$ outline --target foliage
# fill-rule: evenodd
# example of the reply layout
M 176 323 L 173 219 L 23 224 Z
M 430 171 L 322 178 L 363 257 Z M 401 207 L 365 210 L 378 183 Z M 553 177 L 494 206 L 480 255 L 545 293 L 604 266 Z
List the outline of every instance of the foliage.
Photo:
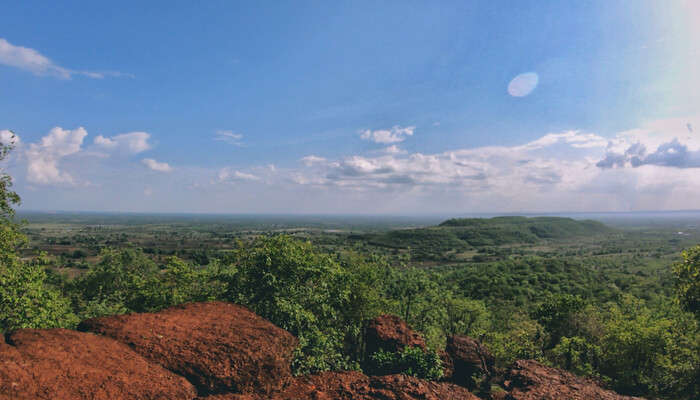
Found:
M 687 250 L 682 253 L 682 262 L 676 263 L 673 268 L 676 279 L 677 294 L 680 302 L 684 308 L 690 312 L 694 313 L 700 319 L 700 245 Z
M 577 315 L 584 308 L 585 303 L 581 297 L 568 294 L 551 295 L 533 311 L 533 316 L 544 328 L 549 333 L 550 339 L 547 348 L 553 347 L 565 336 L 570 336 L 576 333 L 577 323 L 576 319 Z
M 310 243 L 293 240 L 287 236 L 262 237 L 245 247 L 240 247 L 235 254 L 235 264 L 238 269 L 236 291 L 229 290 L 230 300 L 247 305 L 255 312 L 298 337 L 300 342 L 299 350 L 293 365 L 296 373 L 304 373 L 353 367 L 342 353 L 346 330 L 354 328 L 347 325 L 342 310 L 344 305 L 360 301 L 357 297 L 351 299 L 344 285 L 348 273 L 338 262 L 328 255 L 314 251 Z
M 425 379 L 431 379 L 433 380 L 441 378 L 443 374 L 443 369 L 442 362 L 437 352 L 430 350 L 423 350 L 418 347 L 407 347 L 399 352 L 389 352 L 380 350 L 370 356 L 370 365 L 368 368 L 368 372 L 375 375 L 404 374 L 414 376 Z
M 62 296 L 60 292 L 46 283 L 47 277 L 42 267 L 30 264 L 17 260 L 7 261 L 7 256 L 0 266 L 0 333 L 21 328 L 38 328 L 71 327 L 77 324 L 78 320 L 72 312 L 69 302 Z
M 570 371 L 578 375 L 587 376 L 595 376 L 599 365 L 601 354 L 601 350 L 599 346 L 591 343 L 584 338 L 576 336 L 571 338 L 563 336 L 560 340 L 558 344 L 551 350 L 551 356 L 553 364 Z
M 13 183 L 12 177 L 8 174 L 3 172 L 0 175 L 0 224 L 5 225 L 10 225 L 14 224 L 13 217 L 14 219 L 15 213 L 14 206 L 19 205 L 21 200 L 18 194 L 11 190 Z M 13 133 L 9 143 L 0 143 L 0 161 L 5 160 L 13 150 L 16 136 Z
M 545 333 L 543 328 L 535 321 L 531 320 L 527 315 L 517 314 L 511 314 L 511 318 L 506 325 L 500 329 L 492 329 L 484 336 L 484 343 L 496 358 L 498 364 L 503 367 L 508 365 L 517 360 L 522 359 L 528 359 L 543 360 L 544 356 L 543 350 Z
M 483 301 L 470 299 L 454 295 L 452 291 L 443 291 L 444 295 L 440 305 L 441 305 L 445 313 L 441 323 L 444 334 L 451 335 L 465 335 L 473 337 L 481 337 L 490 329 L 491 314 Z
M 13 205 L 19 204 L 20 197 L 9 189 L 12 185 L 12 178 L 3 172 L 0 176 L 0 332 L 23 328 L 56 327 L 72 326 L 78 321 L 71 311 L 68 301 L 61 294 L 47 282 L 47 276 L 43 266 L 26 262 L 20 259 L 17 252 L 20 247 L 26 242 L 26 238 L 18 231 L 18 227 L 13 218 L 14 212 Z M 0 161 L 7 157 L 12 148 L 11 144 L 0 144 Z
M 627 296 L 622 299 L 621 304 L 610 304 L 603 314 L 605 326 L 603 334 L 600 338 L 601 357 L 600 374 L 609 380 L 614 388 L 620 392 L 639 395 L 651 393 L 679 398 L 683 391 L 689 390 L 688 378 L 697 376 L 700 363 L 700 349 L 697 342 L 698 329 L 695 323 L 678 315 L 675 320 L 666 315 L 660 315 L 647 308 L 641 300 Z M 687 385 L 677 385 L 684 380 Z M 692 342 L 695 335 L 695 343 Z

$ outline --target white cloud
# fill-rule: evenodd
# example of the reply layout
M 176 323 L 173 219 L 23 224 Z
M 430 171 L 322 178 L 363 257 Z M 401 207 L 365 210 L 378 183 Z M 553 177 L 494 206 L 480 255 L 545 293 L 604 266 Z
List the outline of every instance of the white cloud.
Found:
M 303 157 L 301 160 L 304 165 L 309 166 L 320 163 L 324 163 L 326 160 L 325 158 L 316 156 L 314 155 L 310 155 Z
M 132 154 L 139 153 L 150 149 L 151 145 L 149 144 L 150 134 L 143 132 L 131 132 L 129 133 L 119 134 L 110 138 L 100 135 L 95 138 L 93 142 L 97 147 L 106 150 L 112 150 Z
M 593 133 L 574 131 L 547 134 L 526 144 L 510 146 L 493 146 L 459 149 L 432 154 L 414 153 L 408 155 L 388 150 L 379 156 L 352 155 L 341 159 L 305 164 L 305 168 L 289 173 L 290 181 L 322 190 L 361 193 L 372 198 L 387 198 L 381 196 L 398 196 L 402 199 L 425 200 L 422 209 L 436 211 L 451 199 L 453 207 L 485 211 L 622 210 L 672 208 L 693 208 L 700 197 L 700 176 L 697 172 L 700 165 L 700 135 L 694 135 L 687 125 L 700 126 L 700 119 L 655 121 L 635 131 L 622 132 L 609 139 Z M 647 149 L 643 163 L 638 163 L 636 168 L 602 168 L 601 161 L 614 149 L 628 150 L 624 166 L 633 167 L 629 150 L 636 142 Z
M 620 211 L 650 209 L 684 209 L 697 208 L 700 192 L 700 137 L 690 126 L 700 126 L 700 117 L 650 122 L 638 128 L 606 137 L 591 132 L 571 131 L 547 133 L 531 141 L 504 146 L 487 146 L 455 149 L 434 153 L 407 152 L 394 144 L 337 158 L 308 155 L 293 166 L 246 166 L 215 169 L 200 167 L 179 167 L 176 175 L 154 175 L 119 158 L 78 157 L 88 155 L 93 148 L 81 149 L 86 132 L 81 128 L 72 131 L 55 128 L 37 143 L 24 143 L 16 162 L 27 163 L 27 182 L 33 184 L 82 184 L 87 178 L 103 191 L 107 187 L 120 187 L 115 196 L 129 189 L 134 196 L 144 200 L 144 187 L 152 188 L 154 197 L 168 194 L 170 205 L 187 212 L 190 203 L 178 202 L 179 188 L 197 187 L 187 197 L 188 201 L 210 211 L 229 211 L 232 203 L 245 209 L 265 211 L 268 204 L 276 203 L 275 210 L 284 210 L 292 198 L 304 204 L 304 210 L 322 210 L 326 212 L 489 212 Z M 94 147 L 110 150 L 124 145 L 118 136 L 96 140 Z M 138 161 L 147 167 L 163 171 L 173 169 L 166 163 L 139 156 Z M 143 179 L 123 179 L 126 174 L 143 174 Z M 604 161 L 616 155 L 621 159 L 606 166 Z M 99 192 L 93 192 L 93 199 L 100 197 Z M 42 204 L 38 198 L 33 204 Z
M 645 165 L 651 165 L 678 168 L 700 168 L 700 135 L 693 132 L 692 126 L 700 122 L 699 118 L 682 118 L 650 122 L 641 128 L 627 131 L 620 133 L 608 143 L 605 156 L 596 165 L 602 168 L 636 168 Z
M 586 133 L 582 133 L 579 131 L 568 131 L 561 133 L 553 133 L 547 134 L 538 139 L 528 143 L 523 146 L 524 149 L 536 149 L 548 147 L 560 143 L 568 144 L 575 148 L 600 148 L 605 147 L 608 143 L 608 139 L 607 139 L 595 134 Z
M 404 154 L 408 152 L 404 150 L 395 145 L 393 145 L 386 147 L 384 150 L 385 153 L 390 154 Z
M 229 168 L 223 168 L 218 171 L 217 177 L 217 181 L 220 183 L 226 182 L 245 181 L 258 181 L 261 179 L 257 176 L 252 174 L 242 172 L 237 170 L 233 170 Z
M 146 158 L 141 160 L 142 164 L 143 164 L 150 169 L 154 171 L 163 172 L 170 172 L 174 169 L 167 163 L 163 162 L 159 162 L 153 159 L 149 158 Z
M 27 180 L 32 183 L 39 184 L 75 184 L 76 182 L 72 176 L 59 168 L 59 161 L 65 157 L 79 152 L 84 138 L 88 133 L 84 128 L 80 127 L 74 130 L 65 130 L 59 127 L 55 127 L 37 143 L 31 143 L 26 153 L 27 161 Z
M 0 38 L 0 64 L 25 70 L 39 76 L 53 76 L 62 79 L 69 79 L 74 75 L 81 75 L 95 79 L 100 79 L 106 76 L 121 77 L 133 77 L 133 75 L 112 71 L 104 71 L 100 72 L 92 71 L 83 71 L 73 70 L 57 65 L 51 60 L 34 49 L 20 46 L 13 45 L 4 38 Z
M 384 144 L 396 143 L 404 141 L 407 136 L 412 136 L 416 127 L 412 126 L 406 127 L 394 126 L 388 130 L 366 130 L 359 132 L 362 139 Z
M 242 142 L 243 134 L 236 133 L 230 130 L 218 130 L 214 139 L 219 141 L 223 141 L 230 144 L 237 146 L 242 146 Z

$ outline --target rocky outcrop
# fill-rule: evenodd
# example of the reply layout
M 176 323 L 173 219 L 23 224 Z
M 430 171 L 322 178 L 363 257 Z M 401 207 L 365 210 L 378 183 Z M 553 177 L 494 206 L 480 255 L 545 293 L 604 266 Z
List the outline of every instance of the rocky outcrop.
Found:
M 236 395 L 220 395 L 207 397 L 202 400 L 291 400 L 306 399 L 329 400 L 477 400 L 479 399 L 464 388 L 453 384 L 432 382 L 404 375 L 393 375 L 369 377 L 359 372 L 350 371 L 348 372 L 329 372 L 296 378 L 283 391 L 266 396 Z
M 414 331 L 399 317 L 392 315 L 383 315 L 370 320 L 367 324 L 365 334 L 366 354 L 370 355 L 380 350 L 391 352 L 401 351 L 406 347 L 418 347 L 425 349 L 426 345 L 424 340 L 421 335 Z
M 443 356 L 453 370 L 451 382 L 434 382 L 403 375 L 368 376 L 358 371 L 332 372 L 296 377 L 290 375 L 291 354 L 298 343 L 293 336 L 243 307 L 227 303 L 211 302 L 182 305 L 156 313 L 124 315 L 87 320 L 80 324 L 82 332 L 59 329 L 40 330 L 26 329 L 13 332 L 0 339 L 0 400 L 56 399 L 133 399 L 280 400 L 305 399 L 328 400 L 478 400 L 465 386 L 474 385 L 464 378 L 476 374 L 494 375 L 494 361 L 487 349 L 474 339 L 458 336 L 449 339 Z M 594 382 L 561 370 L 544 366 L 532 360 L 520 360 L 504 373 L 496 374 L 503 390 L 489 391 L 495 381 L 483 380 L 488 384 L 481 388 L 484 398 L 508 400 L 626 400 L 634 399 L 601 388 Z M 425 347 L 424 340 L 397 317 L 384 316 L 373 320 L 368 329 L 376 349 L 398 351 L 407 346 Z
M 545 366 L 533 360 L 519 360 L 507 371 L 504 377 L 504 386 L 509 393 L 502 398 L 509 400 L 558 400 L 562 399 L 575 400 L 630 400 L 639 398 L 620 395 L 612 391 L 600 388 L 596 383 L 590 380 L 576 376 L 566 371 Z
M 488 349 L 475 339 L 465 336 L 456 335 L 448 337 L 445 352 L 451 377 L 451 381 L 468 388 L 472 390 L 476 389 L 476 384 L 475 377 L 488 377 L 492 375 L 495 363 L 495 359 Z
M 187 378 L 197 389 L 200 394 L 208 394 L 230 392 L 247 393 L 269 393 L 282 387 L 291 376 L 290 367 L 293 352 L 298 342 L 292 335 L 243 307 L 224 302 L 208 302 L 188 304 L 167 309 L 157 313 L 134 314 L 91 319 L 80 324 L 79 330 L 95 332 L 109 337 L 126 344 L 149 360 Z
M 92 334 L 60 329 L 41 330 L 26 329 L 13 332 L 6 337 L 6 343 L 0 342 L 0 399 L 6 400 L 35 399 L 91 399 L 95 400 L 126 399 L 192 399 L 196 394 L 194 387 L 184 378 L 146 360 L 127 346 L 107 338 Z

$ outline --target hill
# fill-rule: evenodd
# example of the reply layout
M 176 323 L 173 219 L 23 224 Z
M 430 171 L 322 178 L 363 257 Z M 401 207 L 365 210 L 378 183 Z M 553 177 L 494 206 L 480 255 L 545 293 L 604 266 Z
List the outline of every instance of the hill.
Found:
M 443 258 L 445 254 L 459 252 L 481 247 L 523 244 L 534 244 L 544 241 L 565 240 L 577 237 L 591 236 L 613 232 L 613 229 L 597 221 L 557 217 L 531 217 L 507 216 L 505 217 L 449 219 L 433 227 L 395 230 L 384 233 L 361 235 L 357 235 L 353 238 L 363 240 L 371 245 L 396 249 L 410 249 L 414 259 L 430 260 Z

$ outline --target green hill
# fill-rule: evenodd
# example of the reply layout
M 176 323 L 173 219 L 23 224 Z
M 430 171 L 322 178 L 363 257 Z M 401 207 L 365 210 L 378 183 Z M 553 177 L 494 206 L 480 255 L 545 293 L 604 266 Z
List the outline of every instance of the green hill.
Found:
M 457 237 L 473 246 L 510 244 L 515 243 L 534 243 L 542 239 L 565 239 L 578 236 L 588 236 L 608 232 L 612 230 L 600 222 L 589 220 L 575 220 L 571 218 L 555 217 L 533 217 L 507 216 L 487 219 L 479 218 L 449 219 L 440 224 L 439 228 L 449 228 Z
M 396 249 L 411 249 L 412 256 L 416 259 L 442 259 L 446 253 L 463 251 L 475 248 L 516 244 L 535 244 L 542 241 L 569 239 L 575 237 L 589 236 L 611 232 L 612 229 L 599 222 L 588 220 L 577 220 L 559 217 L 530 217 L 508 216 L 506 217 L 450 219 L 434 227 L 398 230 L 377 234 L 362 235 L 361 239 L 372 245 Z

